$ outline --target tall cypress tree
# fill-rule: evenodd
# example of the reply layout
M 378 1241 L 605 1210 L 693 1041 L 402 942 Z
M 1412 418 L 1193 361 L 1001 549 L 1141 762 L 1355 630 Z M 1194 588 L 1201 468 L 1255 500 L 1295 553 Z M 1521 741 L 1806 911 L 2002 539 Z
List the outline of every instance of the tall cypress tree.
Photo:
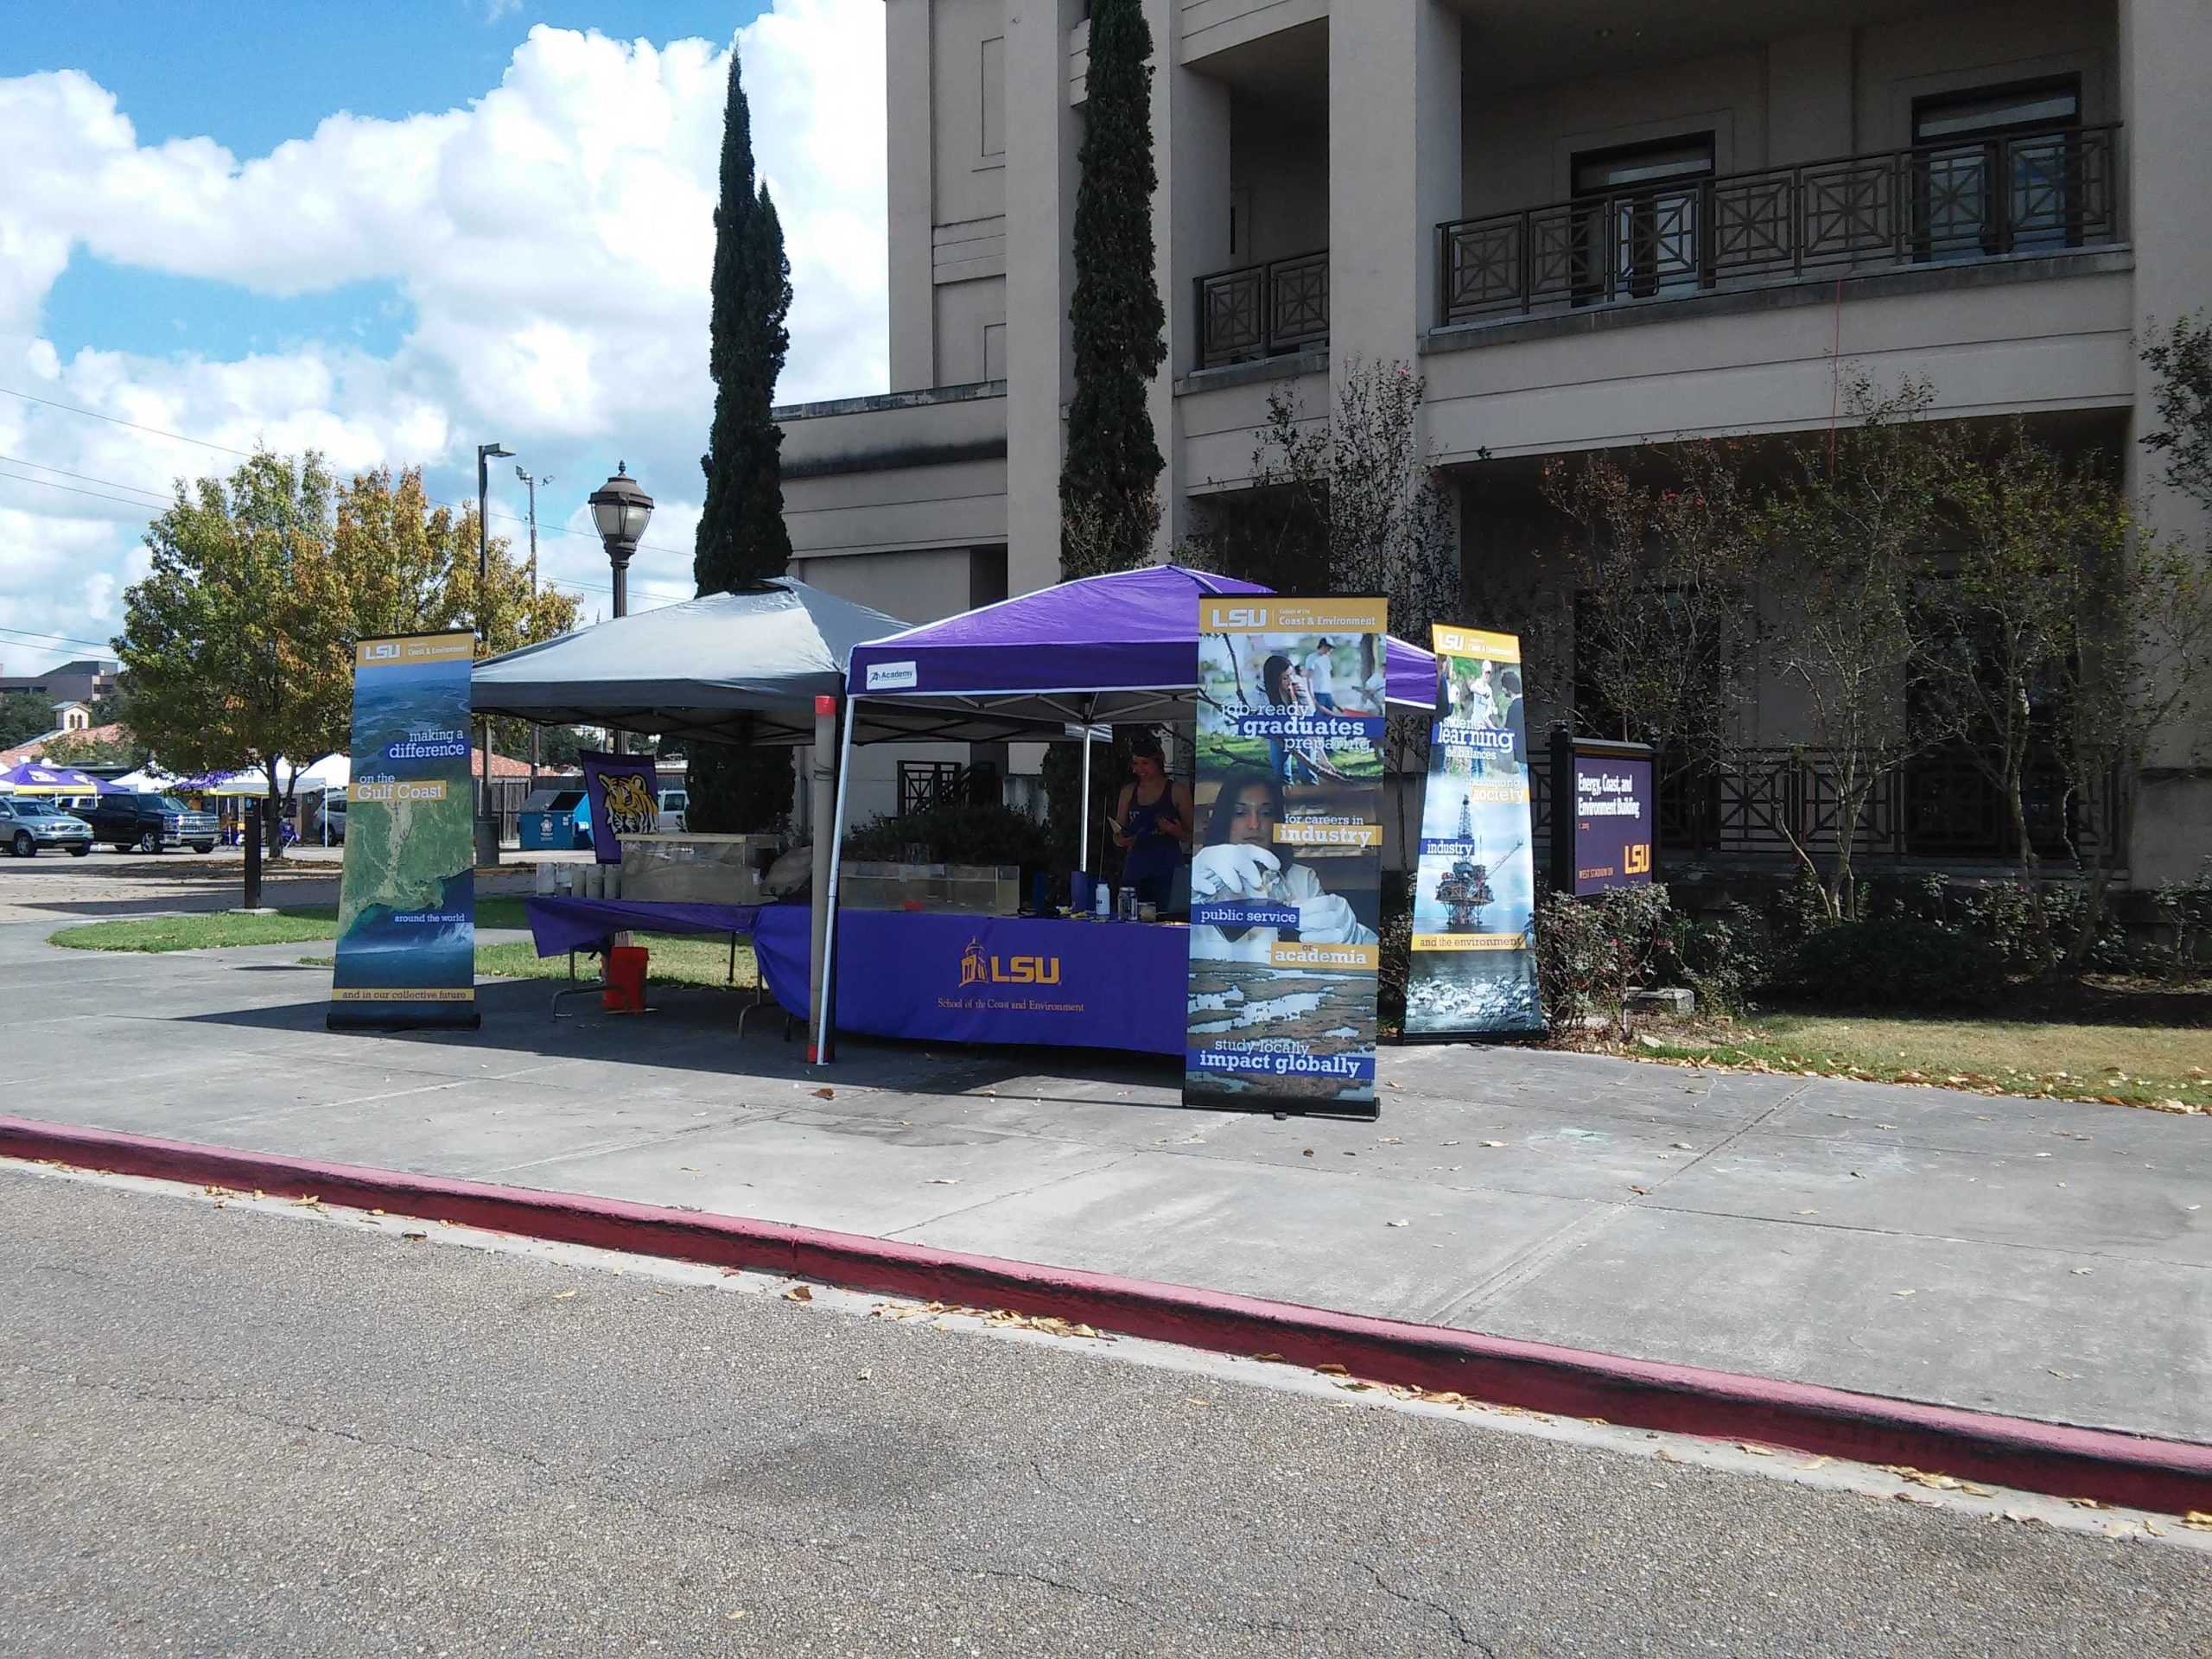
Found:
M 1061 480 L 1064 578 L 1134 567 L 1146 561 L 1157 516 L 1154 486 L 1163 467 L 1147 406 L 1147 383 L 1165 360 L 1165 315 L 1154 274 L 1152 203 L 1157 183 L 1150 119 L 1153 40 L 1139 0 L 1096 0 L 1091 9 L 1086 111 L 1074 226 L 1075 289 L 1070 313 L 1075 381 Z
M 730 55 L 711 294 L 710 370 L 717 388 L 709 454 L 702 457 L 706 493 L 694 552 L 697 593 L 736 592 L 787 569 L 791 549 L 783 518 L 779 474 L 780 429 L 771 417 L 774 389 L 788 349 L 786 320 L 792 296 L 779 220 L 766 183 L 757 181 L 738 51 L 734 42 Z M 750 832 L 771 829 L 792 806 L 793 773 L 789 752 L 695 742 L 690 749 L 689 826 L 696 831 Z

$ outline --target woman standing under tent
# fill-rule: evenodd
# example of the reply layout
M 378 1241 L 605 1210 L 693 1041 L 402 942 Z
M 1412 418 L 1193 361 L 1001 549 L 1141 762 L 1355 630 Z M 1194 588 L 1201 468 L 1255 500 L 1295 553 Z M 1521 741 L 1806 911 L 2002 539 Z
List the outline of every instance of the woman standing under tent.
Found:
M 1126 854 L 1122 879 L 1140 903 L 1149 902 L 1165 911 L 1170 905 L 1177 870 L 1189 846 L 1194 816 L 1188 786 L 1167 777 L 1163 748 L 1155 733 L 1144 729 L 1131 742 L 1132 781 L 1122 787 L 1111 824 L 1116 845 Z

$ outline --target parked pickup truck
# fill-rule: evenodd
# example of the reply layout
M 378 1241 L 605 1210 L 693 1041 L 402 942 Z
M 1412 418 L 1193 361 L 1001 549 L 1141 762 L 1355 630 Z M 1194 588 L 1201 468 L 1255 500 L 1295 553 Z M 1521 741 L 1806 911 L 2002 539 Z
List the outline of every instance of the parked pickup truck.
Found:
M 78 814 L 90 823 L 94 841 L 113 845 L 119 851 L 159 852 L 168 847 L 189 845 L 198 853 L 210 854 L 218 842 L 219 824 L 213 814 L 192 810 L 173 796 L 134 793 L 101 795 L 95 804 Z

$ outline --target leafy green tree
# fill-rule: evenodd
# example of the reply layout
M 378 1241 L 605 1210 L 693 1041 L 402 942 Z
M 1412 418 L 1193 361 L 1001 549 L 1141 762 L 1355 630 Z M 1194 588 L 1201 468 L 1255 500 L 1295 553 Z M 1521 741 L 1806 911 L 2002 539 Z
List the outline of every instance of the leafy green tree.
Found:
M 1812 744 L 1824 752 L 1832 779 L 1834 849 L 1824 871 L 1787 821 L 1780 825 L 1802 868 L 1818 880 L 1822 906 L 1829 920 L 1855 920 L 1859 909 L 1853 849 L 1869 804 L 1883 779 L 1936 737 L 1907 717 L 1927 673 L 1934 619 L 1924 601 L 1928 555 L 1942 540 L 1949 464 L 1925 419 L 1935 396 L 1930 385 L 1911 381 L 1887 392 L 1862 375 L 1842 388 L 1849 423 L 1834 434 L 1791 441 L 1782 477 L 1752 526 L 1772 551 L 1768 565 L 1777 616 L 1767 655 L 1777 672 L 1802 689 Z
M 21 690 L 0 694 L 0 748 L 11 747 L 43 735 L 54 728 L 53 699 L 41 693 Z
M 295 779 L 279 773 L 302 769 L 321 755 L 346 747 L 351 658 L 342 641 L 346 619 L 328 607 L 333 480 L 318 454 L 297 461 L 263 452 L 243 462 L 228 479 L 176 484 L 173 501 L 145 532 L 152 568 L 125 595 L 125 632 L 113 642 L 128 674 L 125 718 L 131 730 L 171 770 L 188 773 L 264 766 L 269 769 L 267 821 L 272 837 Z
M 780 429 L 771 416 L 774 389 L 786 355 L 791 289 L 779 220 L 766 184 L 757 181 L 738 53 L 734 45 L 730 55 L 711 294 L 710 370 L 717 388 L 709 454 L 702 457 L 707 486 L 694 556 L 697 593 L 736 592 L 787 570 L 791 549 L 783 518 L 779 473 Z M 698 830 L 747 833 L 769 830 L 791 810 L 795 779 L 789 750 L 699 743 L 691 757 L 690 823 Z
M 1149 109 L 1154 44 L 1140 0 L 1096 0 L 1091 10 L 1085 117 L 1073 231 L 1075 285 L 1071 310 L 1074 385 L 1061 478 L 1064 578 L 1136 567 L 1148 557 L 1159 516 L 1154 485 L 1164 466 L 1147 408 L 1148 383 L 1165 360 L 1165 314 L 1155 278 L 1151 210 L 1157 183 Z
M 2212 512 L 2212 331 L 2201 313 L 2179 318 L 2141 348 L 2141 357 L 2153 375 L 2153 397 L 2161 425 L 2141 439 L 2144 447 L 2161 457 L 2166 483 L 2205 509 Z
M 2096 457 L 2073 460 L 2039 442 L 2017 418 L 1985 435 L 1950 429 L 1936 439 L 1945 453 L 1946 575 L 1928 583 L 1928 601 L 1941 619 L 1924 658 L 1923 692 L 1936 719 L 1999 795 L 2022 879 L 2032 877 L 2037 857 L 2027 817 L 2024 784 L 2037 752 L 2056 745 L 2059 709 L 2077 656 L 2097 644 L 2085 634 L 2095 580 L 2117 569 L 2131 523 L 2123 496 Z M 2045 910 L 2037 905 L 2031 918 L 2040 951 Z
M 479 596 L 478 522 L 474 503 L 454 508 L 429 501 L 418 467 L 395 474 L 387 467 L 359 474 L 336 492 L 334 525 L 325 564 L 318 573 L 328 607 L 348 620 L 344 647 L 362 638 L 472 628 L 479 632 L 478 656 L 494 655 L 558 635 L 576 626 L 580 606 L 575 596 L 532 582 L 527 565 L 515 556 L 510 538 L 494 536 L 487 543 L 481 604 Z M 493 749 L 515 753 L 527 742 L 522 721 L 494 721 Z M 350 683 L 346 696 L 350 721 Z
M 78 767 L 141 766 L 148 758 L 147 752 L 133 734 L 125 728 L 118 734 L 76 734 L 57 738 L 45 747 L 42 758 L 50 764 Z

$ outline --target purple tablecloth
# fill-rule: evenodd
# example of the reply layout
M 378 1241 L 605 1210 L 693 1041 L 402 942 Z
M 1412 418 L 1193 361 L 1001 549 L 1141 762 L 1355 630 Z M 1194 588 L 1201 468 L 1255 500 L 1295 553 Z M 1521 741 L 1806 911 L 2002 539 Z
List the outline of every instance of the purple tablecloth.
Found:
M 560 956 L 574 950 L 595 948 L 614 932 L 631 931 L 671 933 L 752 934 L 764 906 L 668 903 L 532 895 L 524 898 L 525 914 L 539 957 Z
M 939 1042 L 1087 1046 L 1180 1055 L 1185 1046 L 1188 931 L 1173 926 L 951 914 L 849 911 L 842 913 L 836 957 L 836 1025 L 845 1033 Z M 803 906 L 765 910 L 753 935 L 756 956 L 771 990 L 787 1011 L 804 1015 L 808 975 L 809 923 Z
M 1185 1049 L 1187 931 L 1165 925 L 910 912 L 849 911 L 841 914 L 837 957 L 837 1027 L 846 1033 L 937 1042 L 1090 1046 L 1179 1055 Z M 807 905 L 714 906 L 530 896 L 524 905 L 539 956 L 597 946 L 616 931 L 741 934 L 750 937 L 762 981 L 779 1005 L 797 1019 L 807 1016 L 810 914 Z

